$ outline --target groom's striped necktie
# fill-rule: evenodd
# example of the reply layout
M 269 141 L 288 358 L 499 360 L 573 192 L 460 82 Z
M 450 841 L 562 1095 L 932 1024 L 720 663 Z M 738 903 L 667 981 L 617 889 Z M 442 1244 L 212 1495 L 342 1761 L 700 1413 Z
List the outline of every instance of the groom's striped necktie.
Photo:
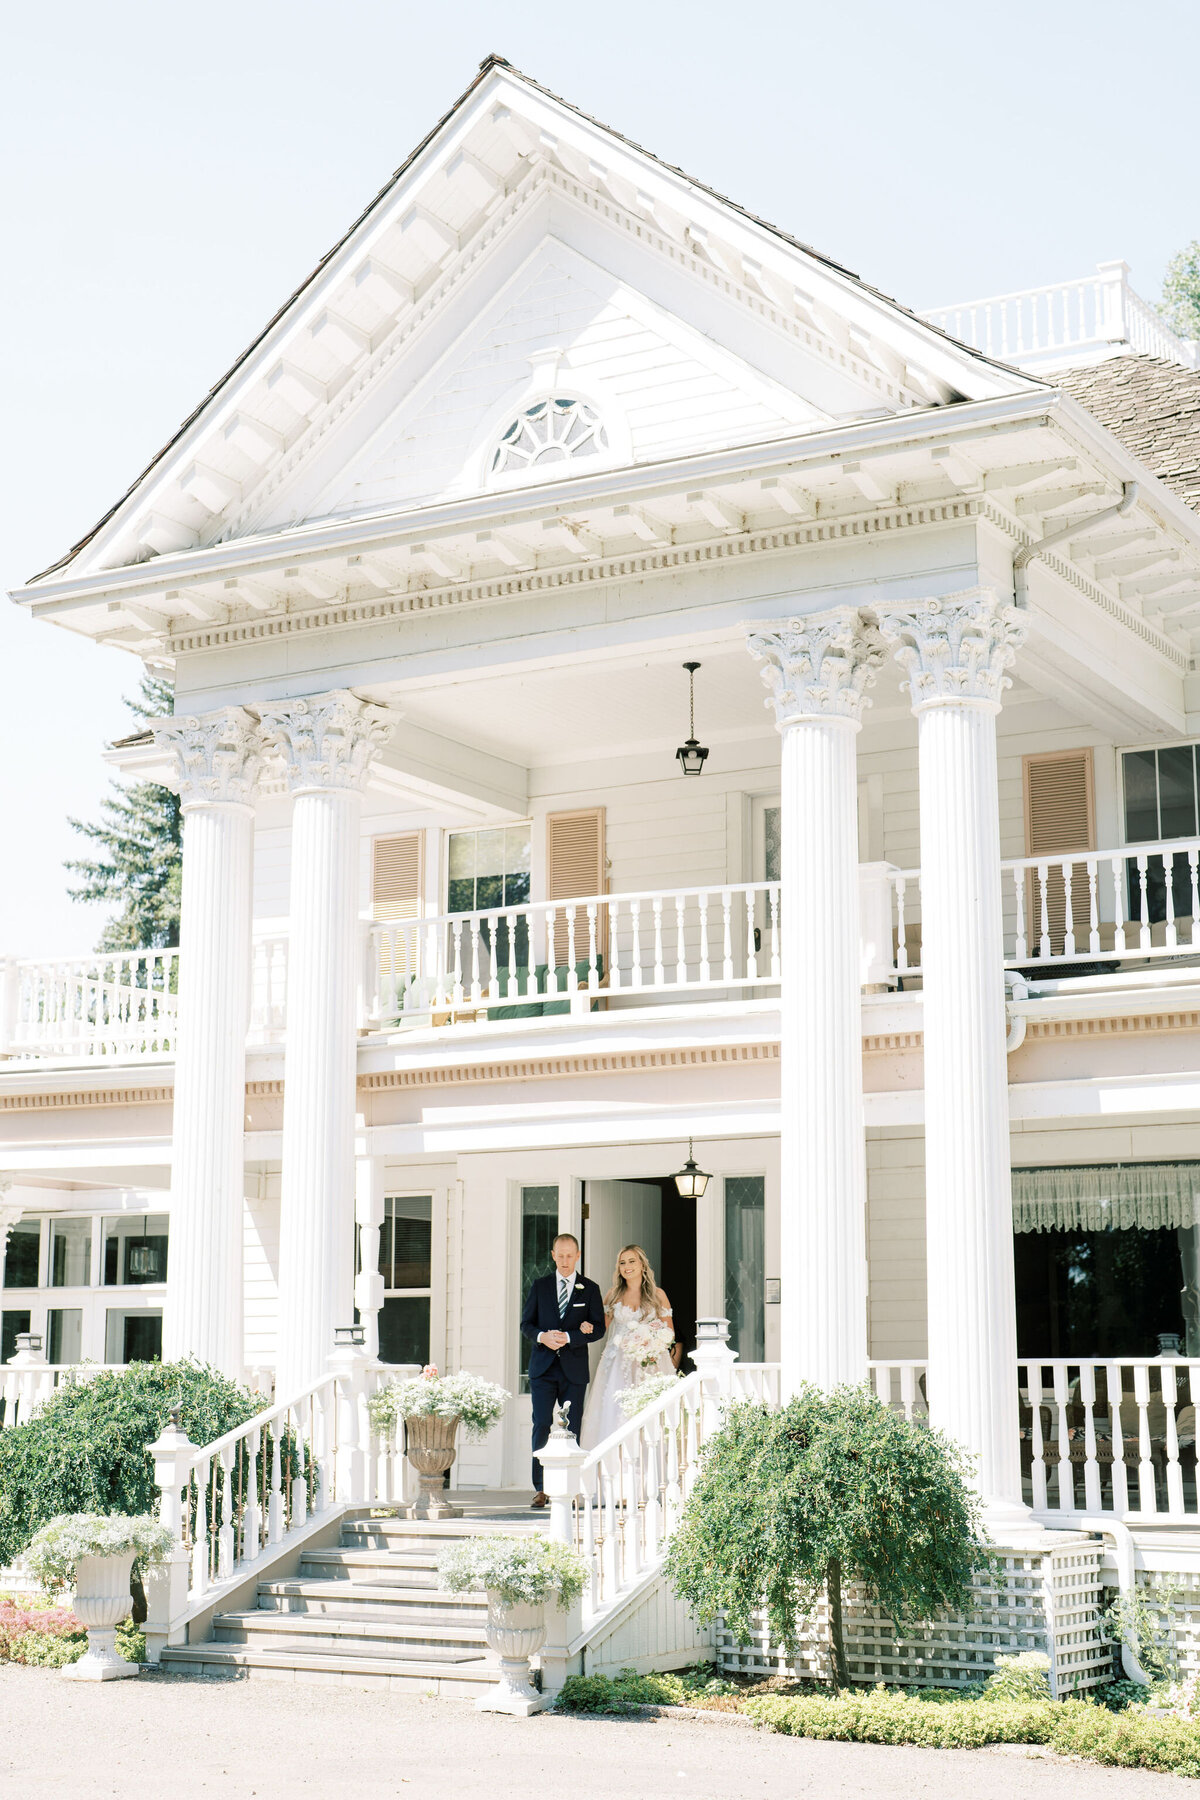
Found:
M 558 1281 L 558 1303 L 560 1320 L 564 1319 L 568 1304 L 570 1291 L 570 1284 L 567 1278 L 559 1276 Z

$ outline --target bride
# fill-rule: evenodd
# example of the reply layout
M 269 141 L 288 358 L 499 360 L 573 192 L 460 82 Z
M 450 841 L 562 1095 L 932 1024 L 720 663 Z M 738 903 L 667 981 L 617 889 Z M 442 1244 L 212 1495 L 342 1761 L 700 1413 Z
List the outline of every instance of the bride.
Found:
M 627 1421 L 617 1402 L 618 1394 L 651 1378 L 674 1372 L 682 1348 L 677 1344 L 658 1353 L 654 1368 L 645 1368 L 634 1358 L 625 1337 L 638 1320 L 657 1319 L 674 1328 L 671 1305 L 665 1293 L 657 1287 L 654 1273 L 643 1250 L 637 1245 L 628 1245 L 619 1252 L 613 1283 L 604 1301 L 607 1330 L 605 1347 L 588 1393 L 579 1442 L 585 1450 L 594 1448 Z

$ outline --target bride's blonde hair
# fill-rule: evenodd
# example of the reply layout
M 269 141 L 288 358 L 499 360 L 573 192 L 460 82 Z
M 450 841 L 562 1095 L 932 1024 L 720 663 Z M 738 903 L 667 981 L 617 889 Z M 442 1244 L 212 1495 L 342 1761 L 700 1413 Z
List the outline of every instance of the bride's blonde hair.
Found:
M 625 1283 L 620 1271 L 620 1263 L 627 1254 L 632 1253 L 639 1259 L 641 1272 L 640 1278 L 639 1309 L 641 1313 L 656 1317 L 659 1312 L 658 1290 L 654 1272 L 643 1249 L 638 1244 L 628 1244 L 619 1250 L 613 1283 L 604 1301 L 606 1309 L 611 1309 L 624 1293 Z

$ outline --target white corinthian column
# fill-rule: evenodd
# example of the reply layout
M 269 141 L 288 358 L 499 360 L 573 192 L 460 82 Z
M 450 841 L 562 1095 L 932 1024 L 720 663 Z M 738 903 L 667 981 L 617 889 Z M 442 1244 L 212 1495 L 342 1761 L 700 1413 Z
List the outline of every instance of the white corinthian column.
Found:
M 781 1362 L 785 1397 L 807 1381 L 826 1389 L 867 1379 L 867 1304 L 857 832 L 856 740 L 868 682 L 881 658 L 878 633 L 854 607 L 840 607 L 823 614 L 748 634 L 748 648 L 761 662 L 781 735 L 781 1299 Z
M 175 717 L 154 725 L 156 740 L 171 751 L 183 822 L 183 842 L 177 1045 L 175 1067 L 168 1287 L 164 1321 L 164 1355 L 168 1360 L 191 1356 L 240 1379 L 243 1369 L 243 1250 L 245 1047 L 249 1002 L 254 786 L 261 760 L 256 721 L 243 709 L 230 707 L 202 717 Z
M 1024 634 L 1020 613 L 984 588 L 879 610 L 880 627 L 904 669 L 918 727 L 919 757 L 928 1300 L 928 1391 L 931 1421 L 971 1451 L 992 1526 L 1025 1518 L 1021 1499 L 996 735 L 996 721 L 1009 667 Z
M 280 1295 L 276 1395 L 285 1399 L 323 1374 L 334 1346 L 334 1328 L 352 1321 L 355 1171 L 357 918 L 361 794 L 372 760 L 393 729 L 387 710 L 342 691 L 262 708 L 263 730 L 283 755 L 293 796 L 290 920 L 279 1261 Z

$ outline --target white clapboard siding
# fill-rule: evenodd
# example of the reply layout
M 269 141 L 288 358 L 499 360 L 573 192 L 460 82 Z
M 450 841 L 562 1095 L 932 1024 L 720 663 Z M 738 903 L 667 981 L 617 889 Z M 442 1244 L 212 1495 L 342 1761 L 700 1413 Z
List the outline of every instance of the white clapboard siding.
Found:
M 275 920 L 285 918 L 289 912 L 291 841 L 291 827 L 269 828 L 256 827 L 254 841 L 253 872 L 253 918 Z
M 927 1351 L 927 1298 L 924 1188 L 925 1179 L 923 1135 L 897 1128 L 869 1128 L 866 1141 L 869 1284 L 869 1336 L 871 1357 L 882 1361 L 924 1357 Z
M 676 1668 L 690 1660 L 699 1660 L 716 1644 L 714 1626 L 700 1626 L 682 1601 L 678 1599 L 662 1575 L 655 1575 L 609 1618 L 602 1623 L 583 1650 L 584 1674 L 609 1673 L 628 1666 L 640 1673 Z
M 277 1175 L 264 1195 L 246 1199 L 244 1213 L 244 1327 L 246 1364 L 252 1368 L 261 1362 L 272 1363 L 276 1354 L 278 1322 L 279 1197 Z

